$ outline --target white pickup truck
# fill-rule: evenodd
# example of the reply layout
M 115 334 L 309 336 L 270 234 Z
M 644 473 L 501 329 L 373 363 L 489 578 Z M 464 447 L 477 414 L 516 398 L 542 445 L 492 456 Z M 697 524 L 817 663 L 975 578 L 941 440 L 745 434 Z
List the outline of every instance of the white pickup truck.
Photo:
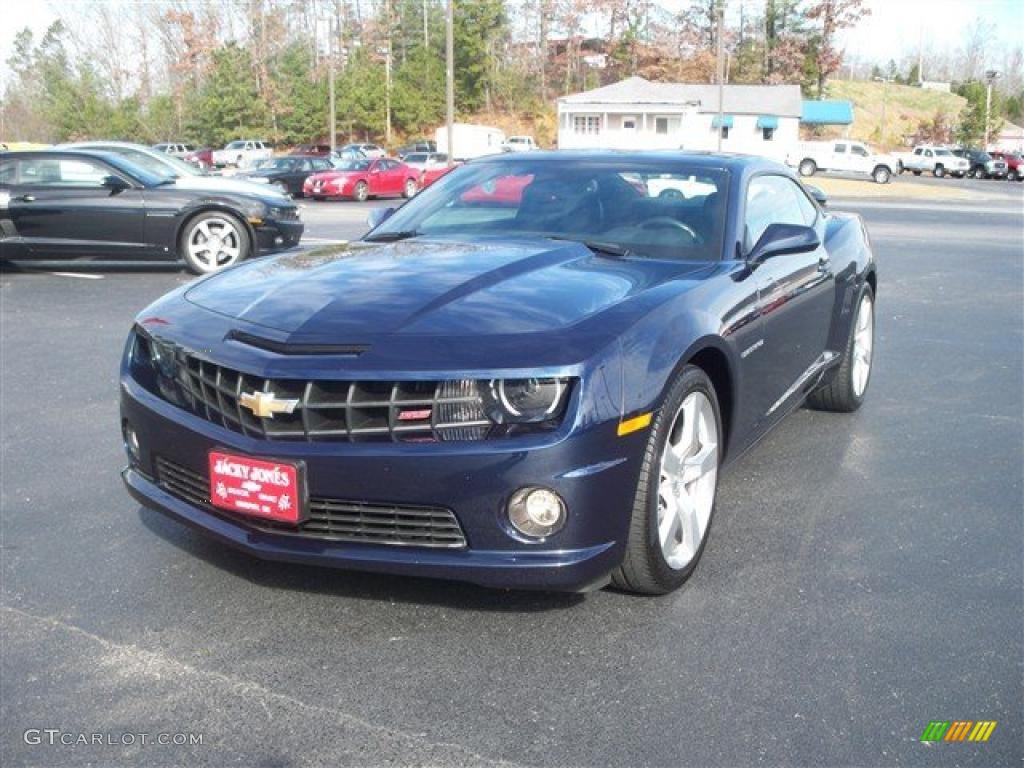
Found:
M 234 165 L 239 168 L 253 166 L 257 162 L 264 159 L 268 159 L 273 155 L 270 146 L 261 141 L 251 140 L 238 140 L 228 143 L 222 150 L 215 150 L 212 154 L 212 161 L 215 166 L 222 167 L 228 165 Z
M 801 176 L 811 176 L 820 171 L 829 171 L 864 174 L 869 175 L 878 183 L 888 183 L 893 175 L 899 170 L 898 160 L 890 155 L 876 154 L 864 143 L 845 140 L 803 142 L 796 151 L 788 155 L 787 162 L 790 166 L 796 167 Z
M 954 155 L 952 151 L 944 147 L 933 145 L 919 145 L 910 153 L 899 153 L 896 157 L 900 164 L 898 172 L 911 171 L 915 175 L 919 175 L 923 172 L 930 172 L 936 177 L 942 177 L 948 174 L 958 177 L 964 177 L 970 168 L 970 162 L 965 158 Z

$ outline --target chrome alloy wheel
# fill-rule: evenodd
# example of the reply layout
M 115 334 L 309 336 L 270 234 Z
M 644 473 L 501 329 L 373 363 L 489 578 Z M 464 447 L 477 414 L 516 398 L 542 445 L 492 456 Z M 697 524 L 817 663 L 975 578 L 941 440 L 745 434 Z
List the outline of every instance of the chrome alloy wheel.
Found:
M 230 265 L 239 259 L 242 248 L 242 237 L 235 223 L 226 218 L 214 217 L 202 220 L 191 232 L 187 246 L 189 254 L 198 267 L 207 272 L 213 271 Z
M 851 375 L 854 394 L 859 399 L 865 392 L 871 371 L 873 344 L 873 306 L 872 299 L 869 293 L 865 293 L 862 297 L 858 311 L 854 333 L 853 358 Z
M 676 570 L 684 569 L 695 557 L 707 532 L 715 496 L 719 454 L 719 435 L 714 410 L 709 398 L 702 391 L 692 391 L 683 401 L 669 431 L 661 459 L 658 492 L 658 536 L 662 554 L 669 567 Z

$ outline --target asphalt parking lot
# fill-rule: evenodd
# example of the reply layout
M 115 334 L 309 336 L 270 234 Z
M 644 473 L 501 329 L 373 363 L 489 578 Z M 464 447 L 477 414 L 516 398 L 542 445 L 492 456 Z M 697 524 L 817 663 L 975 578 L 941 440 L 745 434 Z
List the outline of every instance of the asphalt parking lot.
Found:
M 880 261 L 875 369 L 867 404 L 853 416 L 798 410 L 723 477 L 709 546 L 694 576 L 680 592 L 658 599 L 605 590 L 584 596 L 504 592 L 436 581 L 384 577 L 262 562 L 234 552 L 133 503 L 120 486 L 123 459 L 117 416 L 117 368 L 130 319 L 148 302 L 191 277 L 174 267 L 108 269 L 74 263 L 38 269 L 6 268 L 0 275 L 0 429 L 2 435 L 0 761 L 4 765 L 655 765 L 1019 765 L 1024 755 L 1024 604 L 1022 448 L 1024 444 L 1024 184 L 919 179 L 906 184 L 958 184 L 976 196 L 950 203 L 919 199 L 835 200 L 832 207 L 862 212 Z M 304 203 L 308 246 L 359 236 L 370 204 Z M 74 734 L 201 733 L 201 745 L 90 744 L 69 746 L 25 743 L 26 729 L 55 729 Z M 987 743 L 920 743 L 931 720 L 996 720 L 998 725 Z

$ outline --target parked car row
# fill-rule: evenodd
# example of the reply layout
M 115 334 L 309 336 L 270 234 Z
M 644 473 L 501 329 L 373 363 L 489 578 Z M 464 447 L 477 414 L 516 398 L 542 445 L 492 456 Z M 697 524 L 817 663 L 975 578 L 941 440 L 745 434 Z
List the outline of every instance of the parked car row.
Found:
M 948 147 L 936 145 L 919 145 L 910 152 L 887 154 L 876 153 L 866 143 L 844 140 L 806 142 L 787 157 L 787 163 L 805 177 L 821 172 L 833 171 L 869 175 L 876 183 L 888 183 L 894 175 L 910 172 L 919 176 L 926 172 L 938 178 L 945 176 L 1021 180 L 1020 156 L 1000 152 L 988 153 L 976 148 Z

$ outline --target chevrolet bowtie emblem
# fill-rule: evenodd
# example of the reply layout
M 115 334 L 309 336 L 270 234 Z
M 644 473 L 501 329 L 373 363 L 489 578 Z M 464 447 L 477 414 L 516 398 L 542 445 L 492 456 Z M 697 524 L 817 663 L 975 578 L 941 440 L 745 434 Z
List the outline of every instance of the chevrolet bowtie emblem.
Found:
M 263 418 L 273 418 L 275 413 L 292 413 L 299 403 L 299 399 L 278 399 L 273 393 L 260 391 L 249 393 L 242 393 L 239 398 L 239 404 L 252 411 L 255 416 Z

